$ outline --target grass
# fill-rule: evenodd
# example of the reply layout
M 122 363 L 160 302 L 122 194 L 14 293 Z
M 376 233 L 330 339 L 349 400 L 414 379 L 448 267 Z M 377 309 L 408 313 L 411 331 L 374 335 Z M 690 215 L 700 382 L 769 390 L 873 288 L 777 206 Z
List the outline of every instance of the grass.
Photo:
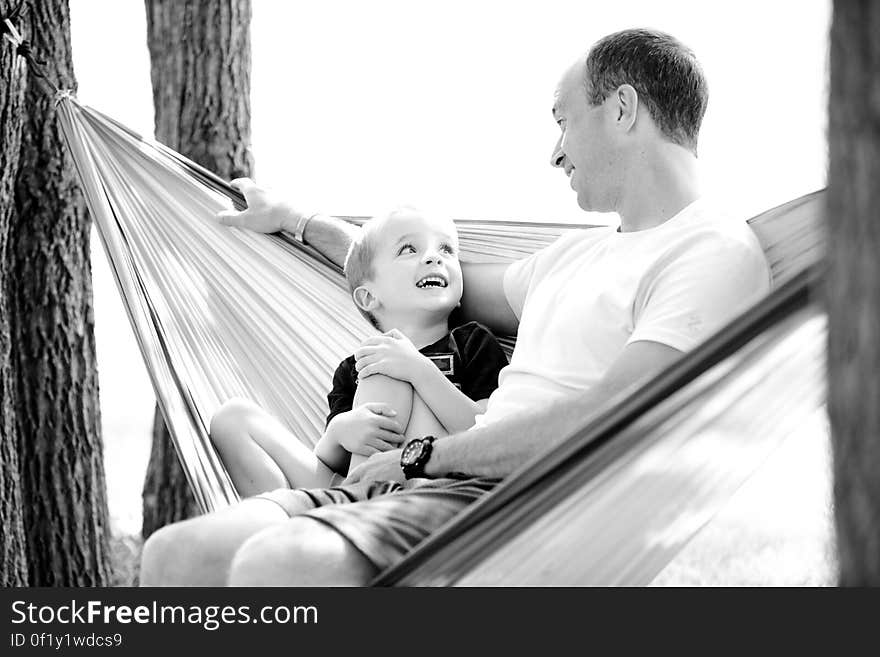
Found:
M 111 578 L 110 586 L 121 587 L 138 586 L 138 580 L 140 557 L 142 546 L 142 541 L 139 534 L 132 535 L 128 534 L 112 534 L 110 542 Z

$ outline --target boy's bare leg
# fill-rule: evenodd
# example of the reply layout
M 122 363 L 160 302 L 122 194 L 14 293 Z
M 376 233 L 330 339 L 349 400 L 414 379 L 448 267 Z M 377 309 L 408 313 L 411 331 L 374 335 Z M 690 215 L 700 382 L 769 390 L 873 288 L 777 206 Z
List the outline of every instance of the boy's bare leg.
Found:
M 140 577 L 140 586 L 222 586 L 226 584 L 233 558 L 237 550 L 251 537 L 268 528 L 289 522 L 289 514 L 273 501 L 257 498 L 252 498 L 225 509 L 164 527 L 156 532 L 146 541 L 142 554 Z M 302 510 L 308 510 L 305 504 Z
M 414 393 L 412 403 L 412 409 L 409 422 L 405 431 L 406 439 L 419 438 L 430 435 L 436 437 L 446 436 L 448 432 L 420 396 Z
M 397 413 L 396 420 L 403 426 L 407 426 L 412 411 L 414 394 L 411 384 L 381 374 L 377 374 L 368 377 L 359 382 L 353 401 L 353 406 L 357 407 L 366 403 L 375 402 L 382 402 L 390 405 Z M 349 469 L 353 469 L 368 458 L 366 455 L 352 454 Z
M 328 486 L 334 473 L 312 453 L 311 449 L 304 444 L 275 418 L 254 403 L 244 399 L 229 400 L 212 418 L 210 430 L 211 438 L 237 490 L 242 497 L 247 497 L 279 488 L 312 487 Z

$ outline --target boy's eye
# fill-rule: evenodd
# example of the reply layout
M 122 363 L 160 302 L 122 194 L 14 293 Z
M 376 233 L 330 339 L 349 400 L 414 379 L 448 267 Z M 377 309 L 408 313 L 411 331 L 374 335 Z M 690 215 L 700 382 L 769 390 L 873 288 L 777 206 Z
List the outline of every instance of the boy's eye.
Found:
M 401 246 L 396 255 L 402 255 L 406 253 L 416 253 L 415 247 L 411 244 L 408 243 Z
M 450 244 L 442 244 L 441 246 L 441 250 L 451 255 L 455 255 L 455 248 Z

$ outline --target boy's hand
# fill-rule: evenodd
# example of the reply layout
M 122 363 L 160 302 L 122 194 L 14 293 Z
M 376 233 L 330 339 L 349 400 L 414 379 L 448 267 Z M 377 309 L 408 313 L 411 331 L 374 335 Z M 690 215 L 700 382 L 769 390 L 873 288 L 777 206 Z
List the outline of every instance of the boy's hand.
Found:
M 429 360 L 417 350 L 409 339 L 397 329 L 392 329 L 384 334 L 366 339 L 354 353 L 356 361 L 356 369 L 360 379 L 376 374 L 382 374 L 395 379 L 412 383 L 421 378 L 427 364 L 431 364 Z
M 274 233 L 283 229 L 292 230 L 296 222 L 302 215 L 298 210 L 274 196 L 267 190 L 260 187 L 252 180 L 248 178 L 240 178 L 231 181 L 231 185 L 245 196 L 248 207 L 244 211 L 224 210 L 217 213 L 217 218 L 223 225 L 242 227 L 261 233 Z
M 370 402 L 334 417 L 331 422 L 337 442 L 349 452 L 366 456 L 394 449 L 400 446 L 405 439 L 402 433 L 403 429 L 394 417 L 396 413 L 388 404 L 377 402 Z

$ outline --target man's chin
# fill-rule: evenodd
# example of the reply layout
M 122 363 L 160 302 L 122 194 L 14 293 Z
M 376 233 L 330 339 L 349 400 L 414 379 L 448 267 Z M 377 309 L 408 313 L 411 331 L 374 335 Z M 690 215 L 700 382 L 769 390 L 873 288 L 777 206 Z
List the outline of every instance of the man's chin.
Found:
M 583 210 L 587 212 L 591 212 L 596 211 L 585 194 L 581 192 L 577 192 L 577 202 L 579 207 Z
M 577 196 L 577 201 L 579 208 L 586 212 L 603 213 L 615 212 L 615 210 L 607 203 L 599 203 L 580 191 Z

